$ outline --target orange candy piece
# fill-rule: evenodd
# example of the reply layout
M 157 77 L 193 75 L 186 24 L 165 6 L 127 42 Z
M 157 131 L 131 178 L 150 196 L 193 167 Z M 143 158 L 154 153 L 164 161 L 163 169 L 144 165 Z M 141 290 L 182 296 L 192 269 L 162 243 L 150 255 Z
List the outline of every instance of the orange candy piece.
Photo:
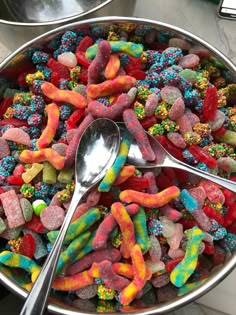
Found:
M 110 55 L 110 58 L 108 62 L 105 70 L 104 75 L 106 78 L 107 79 L 114 79 L 117 75 L 120 68 L 120 61 L 119 54 L 115 53 L 114 53 Z
M 46 148 L 52 141 L 56 133 L 56 131 L 58 127 L 59 121 L 59 115 L 60 115 L 58 106 L 54 103 L 50 103 L 52 104 L 47 105 L 45 109 L 46 112 L 48 116 L 47 124 L 41 135 L 37 141 L 36 144 L 38 148 L 39 149 Z

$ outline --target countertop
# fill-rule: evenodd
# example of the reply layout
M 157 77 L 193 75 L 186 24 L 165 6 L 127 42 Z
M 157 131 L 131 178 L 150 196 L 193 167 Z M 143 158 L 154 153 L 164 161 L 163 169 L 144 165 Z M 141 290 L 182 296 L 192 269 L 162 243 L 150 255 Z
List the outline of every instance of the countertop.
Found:
M 203 0 L 137 0 L 134 16 L 147 18 L 160 21 L 178 26 L 199 36 L 217 48 L 236 63 L 236 21 L 230 20 L 222 19 L 217 16 L 217 5 L 211 1 Z M 212 315 L 221 314 L 217 310 L 221 311 L 231 315 L 236 315 L 235 304 L 236 280 L 236 270 L 218 286 L 198 301 L 204 305 L 200 308 L 197 304 L 194 304 L 172 313 L 176 315 L 185 314 L 199 315 L 203 314 Z M 14 303 L 11 303 L 13 295 L 11 294 L 6 297 L 1 305 L 1 314 L 15 315 L 19 313 L 22 303 L 19 298 L 14 298 Z M 1 36 L 0 37 L 0 61 L 6 57 L 11 52 L 1 44 Z M 216 309 L 216 310 L 210 310 L 206 306 Z M 6 313 L 2 306 L 6 305 Z

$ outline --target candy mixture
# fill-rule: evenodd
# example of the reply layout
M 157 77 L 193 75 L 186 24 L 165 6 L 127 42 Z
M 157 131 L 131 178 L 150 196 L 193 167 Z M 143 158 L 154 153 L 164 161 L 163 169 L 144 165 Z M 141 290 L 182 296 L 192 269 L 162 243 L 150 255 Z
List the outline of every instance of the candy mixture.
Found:
M 77 145 L 84 130 L 95 119 L 101 117 L 124 122 L 127 130 L 122 139 L 115 163 L 98 186 L 94 187 L 77 208 L 67 233 L 57 267 L 52 293 L 56 297 L 63 295 L 67 303 L 84 310 L 101 312 L 130 310 L 154 305 L 188 293 L 206 281 L 213 270 L 223 264 L 226 256 L 230 255 L 236 246 L 236 195 L 230 191 L 194 175 L 176 169 L 168 168 L 143 170 L 126 164 L 131 138 L 135 137 L 144 159 L 152 161 L 155 155 L 149 143 L 145 130 L 152 135 L 176 158 L 202 170 L 236 181 L 236 89 L 235 76 L 205 50 L 194 47 L 187 41 L 173 37 L 171 33 L 157 30 L 148 25 L 123 23 L 107 26 L 93 25 L 83 33 L 79 30 L 66 31 L 63 35 L 55 38 L 46 47 L 30 49 L 27 53 L 32 62 L 27 69 L 18 75 L 15 82 L 0 78 L 0 209 L 0 270 L 6 274 L 26 290 L 30 290 L 57 236 L 62 224 L 74 190 L 74 162 Z

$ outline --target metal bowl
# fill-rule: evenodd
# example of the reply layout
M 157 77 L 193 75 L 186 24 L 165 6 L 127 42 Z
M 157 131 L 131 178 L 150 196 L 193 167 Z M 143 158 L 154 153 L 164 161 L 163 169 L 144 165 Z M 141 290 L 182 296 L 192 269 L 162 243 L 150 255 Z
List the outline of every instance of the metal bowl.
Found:
M 133 23 L 137 25 L 147 25 L 157 30 L 162 34 L 167 35 L 169 39 L 172 37 L 184 39 L 190 43 L 195 50 L 199 50 L 210 58 L 213 58 L 223 63 L 224 67 L 229 70 L 234 78 L 236 74 L 236 66 L 224 55 L 202 39 L 186 31 L 171 25 L 146 19 L 137 18 L 115 17 L 105 17 L 103 18 L 97 18 L 74 23 L 53 30 L 32 40 L 24 45 L 9 56 L 0 64 L 0 78 L 3 77 L 14 80 L 18 74 L 24 71 L 30 58 L 30 52 L 35 48 L 42 48 L 58 36 L 62 35 L 66 30 L 74 30 L 86 33 L 94 26 L 101 26 L 106 27 L 115 24 Z M 144 306 L 140 303 L 139 306 L 123 309 L 122 312 L 133 312 L 136 314 L 161 314 L 169 312 L 195 300 L 203 295 L 220 283 L 236 266 L 236 250 L 234 252 L 226 255 L 224 263 L 213 270 L 209 278 L 200 286 L 183 296 L 177 297 L 166 302 L 160 303 L 157 300 L 154 305 Z M 84 310 L 82 306 L 79 308 L 72 304 L 68 296 L 63 300 L 63 296 L 57 296 L 53 292 L 49 301 L 48 309 L 54 313 L 59 314 L 73 315 L 84 314 L 91 314 L 90 310 Z M 21 297 L 25 299 L 28 293 L 18 285 L 19 280 L 16 274 L 12 277 L 10 274 L 10 270 L 4 267 L 0 269 L 0 280 L 6 287 Z M 96 311 L 91 312 L 96 314 Z
M 114 11 L 117 16 L 127 15 L 125 16 L 132 16 L 134 11 L 136 0 L 68 0 L 23 0 L 19 1 L 11 0 L 2 0 L 1 3 L 0 17 L 1 39 L 2 43 L 10 50 L 13 51 L 26 42 L 52 29 L 66 24 L 84 19 L 107 16 L 114 15 Z

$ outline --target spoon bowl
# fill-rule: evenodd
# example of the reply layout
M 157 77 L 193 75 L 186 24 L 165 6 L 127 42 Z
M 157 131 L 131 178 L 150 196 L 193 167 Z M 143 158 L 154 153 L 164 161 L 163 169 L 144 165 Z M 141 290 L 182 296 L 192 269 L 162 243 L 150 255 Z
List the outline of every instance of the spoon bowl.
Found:
M 146 168 L 167 167 L 171 167 L 184 170 L 194 174 L 211 181 L 236 193 L 236 183 L 234 182 L 220 177 L 193 167 L 183 162 L 178 160 L 171 155 L 153 136 L 146 132 L 148 139 L 156 157 L 155 160 L 151 161 L 143 160 L 142 155 L 137 143 L 134 138 L 130 146 L 128 157 L 126 163 L 135 166 L 139 168 Z M 119 122 L 118 125 L 121 132 L 121 136 L 125 132 L 126 128 L 124 123 Z
M 82 136 L 78 145 L 75 160 L 75 190 L 68 210 L 56 240 L 42 268 L 40 273 L 31 290 L 27 298 L 20 314 L 23 315 L 38 315 L 42 314 L 46 305 L 47 299 L 50 293 L 52 283 L 54 279 L 55 271 L 60 254 L 60 252 L 66 233 L 75 210 L 83 195 L 104 177 L 109 168 L 111 167 L 115 160 L 119 149 L 120 139 L 119 127 L 111 120 L 101 118 L 94 121 L 87 127 Z

